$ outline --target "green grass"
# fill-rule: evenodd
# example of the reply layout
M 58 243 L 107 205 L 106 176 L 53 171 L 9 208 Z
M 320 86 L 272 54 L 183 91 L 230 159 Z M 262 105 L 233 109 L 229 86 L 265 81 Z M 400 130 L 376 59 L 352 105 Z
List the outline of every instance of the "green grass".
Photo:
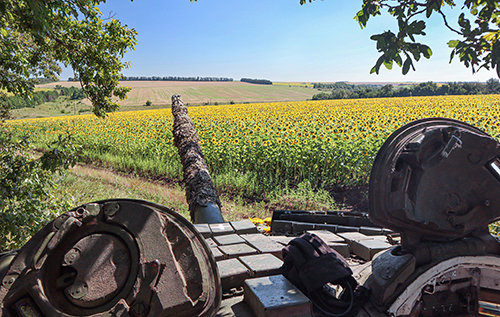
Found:
M 88 114 L 92 112 L 89 106 L 77 100 L 70 100 L 68 96 L 61 96 L 53 102 L 45 103 L 34 108 L 27 108 L 15 109 L 11 110 L 11 114 L 14 119 L 30 118 L 45 117 L 49 117 L 69 115 L 82 114 Z
M 160 183 L 150 182 L 138 177 L 121 175 L 105 169 L 94 168 L 80 165 L 73 168 L 65 175 L 59 179 L 59 185 L 54 196 L 67 198 L 74 207 L 88 202 L 114 198 L 125 198 L 147 200 L 160 204 L 175 210 L 187 218 L 189 215 L 188 208 L 184 198 L 184 194 L 180 187 L 173 185 L 167 186 Z
M 122 174 L 109 169 L 93 167 L 88 165 L 77 165 L 57 180 L 59 185 L 54 193 L 55 197 L 69 201 L 71 205 L 76 206 L 89 202 L 114 198 L 120 198 L 139 199 L 154 202 L 173 209 L 189 220 L 189 213 L 184 191 L 179 184 L 151 180 L 141 176 Z M 298 185 L 297 188 L 272 191 L 268 193 L 261 200 L 247 199 L 242 195 L 234 195 L 224 190 L 220 193 L 222 204 L 222 212 L 226 221 L 231 221 L 257 217 L 263 219 L 272 215 L 272 210 L 277 209 L 318 210 L 333 210 L 338 207 L 328 193 L 323 190 L 315 191 L 307 181 Z
M 73 206 L 77 206 L 89 202 L 114 198 L 120 198 L 139 199 L 154 202 L 172 209 L 189 219 L 189 213 L 184 191 L 179 184 L 167 184 L 163 182 L 150 180 L 144 177 L 122 174 L 107 169 L 81 165 L 77 165 L 57 181 L 59 185 L 54 194 L 57 197 L 68 199 Z M 253 202 L 249 203 L 240 198 L 231 199 L 222 193 L 221 198 L 223 215 L 226 221 L 240 220 L 250 217 L 255 217 L 264 218 L 271 216 L 270 205 L 263 202 Z

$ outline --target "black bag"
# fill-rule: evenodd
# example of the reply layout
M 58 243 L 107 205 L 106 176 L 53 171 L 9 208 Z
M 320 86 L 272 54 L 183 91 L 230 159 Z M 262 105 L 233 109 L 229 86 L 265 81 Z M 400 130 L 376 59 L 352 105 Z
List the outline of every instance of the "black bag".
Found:
M 358 284 L 352 275 L 352 271 L 344 258 L 336 251 L 331 248 L 318 237 L 313 234 L 305 234 L 300 237 L 293 239 L 282 251 L 284 263 L 281 269 L 283 275 L 287 278 L 305 294 L 310 298 L 316 308 L 326 315 L 335 317 L 354 316 L 358 311 L 360 306 L 368 297 L 368 290 Z M 334 285 L 340 285 L 342 289 L 342 293 L 337 297 Z

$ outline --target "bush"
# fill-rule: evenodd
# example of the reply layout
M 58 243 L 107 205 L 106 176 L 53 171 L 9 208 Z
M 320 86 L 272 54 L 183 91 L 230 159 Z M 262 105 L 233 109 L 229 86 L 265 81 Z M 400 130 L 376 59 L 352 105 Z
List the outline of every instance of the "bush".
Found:
M 147 100 L 144 106 L 149 106 L 147 107 L 152 106 L 152 102 L 149 100 Z
M 69 137 L 61 137 L 49 146 L 48 150 L 40 157 L 35 157 L 32 153 L 34 152 L 27 139 L 15 140 L 6 130 L 0 130 L 0 251 L 18 248 L 22 247 L 31 237 L 35 233 L 50 220 L 63 211 L 69 210 L 71 206 L 68 202 L 58 201 L 49 193 L 55 188 L 54 175 L 63 173 L 79 159 L 81 151 L 79 146 L 74 146 Z

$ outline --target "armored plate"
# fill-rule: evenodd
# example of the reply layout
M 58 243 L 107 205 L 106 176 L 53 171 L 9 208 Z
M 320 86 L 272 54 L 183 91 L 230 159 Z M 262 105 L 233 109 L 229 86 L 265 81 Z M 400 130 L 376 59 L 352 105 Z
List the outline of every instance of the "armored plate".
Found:
M 178 214 L 162 206 L 140 200 L 116 199 L 87 204 L 63 214 L 39 231 L 19 252 L 0 277 L 0 316 L 35 316 L 39 317 L 66 316 L 208 316 L 215 315 L 221 300 L 220 279 L 213 256 L 203 238 L 188 221 Z
M 500 145 L 496 140 L 477 128 L 456 120 L 441 118 L 429 118 L 412 122 L 395 131 L 386 141 L 378 153 L 372 168 L 369 185 L 370 218 L 375 224 L 403 233 L 403 244 L 410 244 L 428 241 L 444 241 L 467 235 L 476 230 L 487 230 L 487 224 L 500 219 Z

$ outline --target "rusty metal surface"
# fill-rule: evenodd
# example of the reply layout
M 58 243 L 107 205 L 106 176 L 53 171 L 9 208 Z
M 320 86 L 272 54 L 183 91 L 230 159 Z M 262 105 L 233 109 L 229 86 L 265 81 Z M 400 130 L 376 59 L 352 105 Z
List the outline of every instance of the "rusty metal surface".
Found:
M 460 121 L 443 118 L 429 118 L 412 122 L 400 128 L 389 137 L 379 151 L 372 167 L 369 186 L 370 219 L 380 226 L 387 227 L 401 233 L 403 245 L 413 245 L 429 240 L 439 241 L 456 239 L 478 230 L 487 230 L 487 224 L 500 219 L 500 173 L 493 167 L 500 156 L 500 145 L 498 141 L 477 128 Z
M 38 232 L 20 251 L 1 278 L 0 295 L 0 316 L 38 316 L 42 317 L 63 316 L 112 316 L 151 317 L 171 315 L 180 316 L 214 316 L 221 301 L 220 281 L 214 258 L 203 238 L 184 218 L 167 208 L 147 202 L 135 200 L 110 200 L 98 202 L 99 210 L 96 214 L 96 203 L 90 205 L 89 212 L 82 206 L 62 215 Z
M 69 301 L 76 306 L 86 308 L 92 308 L 100 306 L 107 302 L 123 289 L 131 272 L 131 255 L 126 245 L 117 237 L 113 235 L 97 233 L 87 236 L 80 240 L 64 255 L 62 265 L 65 271 L 56 281 L 57 287 L 64 288 L 64 293 Z

